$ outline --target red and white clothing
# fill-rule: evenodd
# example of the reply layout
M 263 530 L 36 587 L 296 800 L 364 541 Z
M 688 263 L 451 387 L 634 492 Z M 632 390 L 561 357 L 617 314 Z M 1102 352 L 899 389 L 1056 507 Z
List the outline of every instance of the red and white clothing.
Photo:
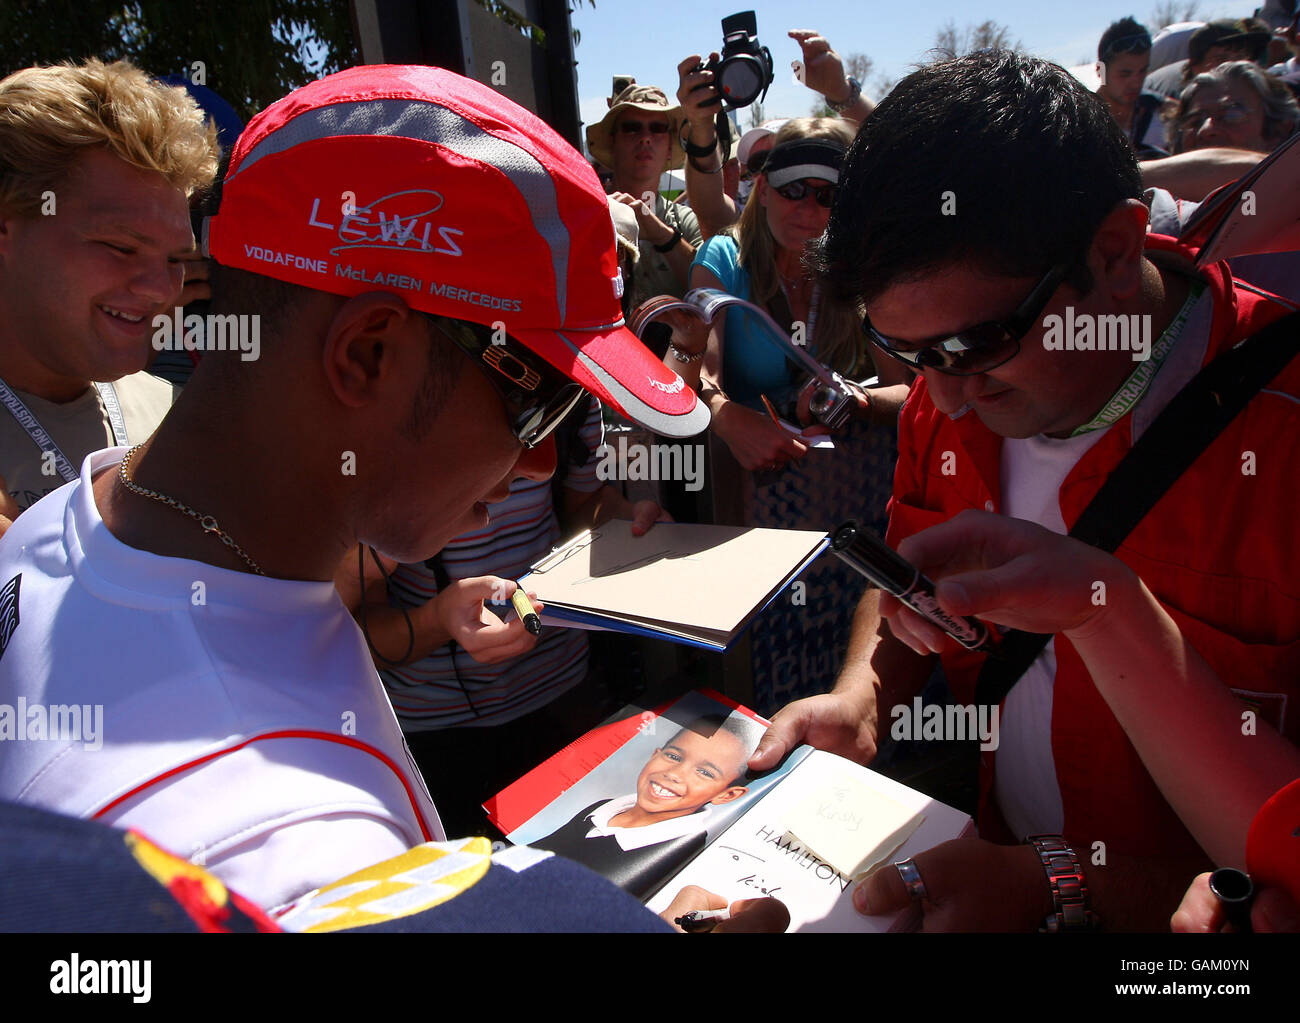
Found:
M 1295 518 L 1296 477 L 1300 470 L 1300 366 L 1293 363 L 1236 418 L 1160 501 L 1115 553 L 1145 581 L 1204 659 L 1256 713 L 1293 741 L 1300 739 L 1300 711 L 1293 702 L 1300 693 L 1300 540 Z M 993 811 L 994 769 L 1023 772 L 1035 755 L 1025 753 L 1047 726 L 1061 816 L 1054 820 L 1043 777 L 1000 779 L 996 791 L 1018 801 L 1016 826 L 1104 840 L 1109 851 L 1141 855 L 1194 855 L 1195 842 L 1162 797 L 1068 641 L 1058 635 L 1049 652 L 1054 662 L 1047 694 L 1033 687 L 1010 699 L 1034 698 L 1002 720 L 1002 749 L 1019 749 L 1004 761 L 1001 751 L 983 754 L 981 832 L 987 837 L 1018 838 Z M 894 547 L 902 538 L 969 508 L 1009 512 L 1023 509 L 1025 468 L 1036 457 L 1033 449 L 1007 453 L 1005 443 L 972 413 L 953 419 L 937 411 L 918 377 L 901 415 L 898 465 L 890 508 L 889 542 Z M 1058 493 L 1060 525 L 1070 529 L 1124 454 L 1178 389 L 1214 356 L 1285 314 L 1283 306 L 1232 282 L 1223 263 L 1203 270 L 1206 292 L 1141 402 L 1094 441 L 1065 472 Z M 959 649 L 942 657 L 956 700 L 971 703 L 983 656 Z M 1169 238 L 1148 236 L 1147 250 L 1176 260 L 1189 254 Z
M 365 642 L 330 582 L 285 581 L 230 571 L 187 559 L 161 557 L 122 544 L 106 528 L 93 501 L 92 477 L 122 460 L 124 448 L 89 455 L 78 479 L 37 503 L 0 539 L 0 587 L 18 578 L 16 608 L 3 607 L 6 641 L 0 653 L 0 705 L 103 705 L 102 734 L 95 745 L 69 736 L 0 743 L 0 797 L 138 830 L 168 849 L 189 857 L 258 904 L 273 909 L 339 876 L 445 835 L 373 667 Z

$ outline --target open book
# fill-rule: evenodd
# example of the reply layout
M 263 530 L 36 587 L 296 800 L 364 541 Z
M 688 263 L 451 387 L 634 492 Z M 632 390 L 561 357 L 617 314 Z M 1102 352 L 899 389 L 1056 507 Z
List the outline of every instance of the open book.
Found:
M 593 868 L 661 912 L 685 885 L 695 884 L 732 901 L 771 894 L 791 911 L 791 930 L 901 930 L 914 924 L 913 914 L 905 912 L 865 918 L 852 907 L 852 883 L 878 864 L 895 861 L 972 831 L 969 816 L 845 759 L 804 746 L 793 751 L 777 769 L 757 778 L 747 777 L 744 765 L 766 728 L 766 721 L 715 692 L 693 692 L 654 711 L 636 710 L 587 734 L 496 796 L 485 806 L 491 818 L 512 842 L 555 852 Z
M 717 650 L 726 650 L 760 612 L 829 545 L 825 532 L 677 523 L 657 523 L 645 536 L 632 536 L 630 521 L 614 520 L 594 530 L 588 530 L 532 565 L 520 584 L 544 601 L 542 624 L 624 631 Z

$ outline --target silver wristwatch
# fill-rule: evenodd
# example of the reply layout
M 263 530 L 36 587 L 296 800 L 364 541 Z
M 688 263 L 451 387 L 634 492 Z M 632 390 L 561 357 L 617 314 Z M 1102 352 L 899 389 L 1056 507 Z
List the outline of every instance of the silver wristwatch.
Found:
M 861 83 L 855 78 L 850 76 L 846 79 L 850 87 L 850 92 L 846 99 L 839 102 L 835 102 L 826 97 L 826 103 L 828 107 L 837 113 L 842 113 L 856 102 L 861 94 Z
M 1040 932 L 1052 933 L 1095 930 L 1100 927 L 1100 919 L 1089 908 L 1088 892 L 1080 861 L 1071 846 L 1059 835 L 1033 835 L 1026 839 L 1038 853 L 1046 873 L 1054 904 L 1054 912 L 1046 917 Z

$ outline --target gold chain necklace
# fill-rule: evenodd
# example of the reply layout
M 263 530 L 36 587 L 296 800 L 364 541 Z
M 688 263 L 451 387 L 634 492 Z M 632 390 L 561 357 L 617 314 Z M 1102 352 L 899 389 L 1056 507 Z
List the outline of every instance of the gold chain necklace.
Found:
M 259 575 L 267 575 L 256 562 L 226 533 L 220 528 L 215 518 L 210 515 L 203 515 L 173 498 L 138 485 L 129 475 L 129 466 L 133 457 L 142 445 L 137 445 L 129 450 L 119 464 L 118 476 L 123 485 L 133 493 L 156 500 L 196 520 L 206 533 L 213 534 L 244 561 L 252 571 Z

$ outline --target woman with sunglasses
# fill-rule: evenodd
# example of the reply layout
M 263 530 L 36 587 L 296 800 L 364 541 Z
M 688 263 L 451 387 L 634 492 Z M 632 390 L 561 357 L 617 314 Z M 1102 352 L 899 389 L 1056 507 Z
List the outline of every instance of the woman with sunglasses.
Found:
M 691 286 L 724 290 L 761 306 L 819 361 L 849 378 L 873 375 L 863 342 L 860 311 L 851 303 L 834 300 L 820 288 L 803 260 L 805 247 L 825 230 L 843 156 L 852 140 L 852 130 L 840 119 L 802 119 L 788 121 L 777 135 L 738 224 L 705 242 L 691 270 Z M 754 318 L 733 307 L 721 324 L 715 323 L 705 351 L 687 352 L 673 346 L 664 360 L 709 402 L 714 429 L 744 470 L 775 470 L 803 456 L 809 448 L 773 421 L 765 407 L 764 397 L 792 422 L 798 413 L 796 402 L 801 378 L 777 346 L 761 336 Z M 888 364 L 881 379 L 886 386 L 870 391 L 866 413 L 874 422 L 893 423 L 911 378 L 904 369 Z

